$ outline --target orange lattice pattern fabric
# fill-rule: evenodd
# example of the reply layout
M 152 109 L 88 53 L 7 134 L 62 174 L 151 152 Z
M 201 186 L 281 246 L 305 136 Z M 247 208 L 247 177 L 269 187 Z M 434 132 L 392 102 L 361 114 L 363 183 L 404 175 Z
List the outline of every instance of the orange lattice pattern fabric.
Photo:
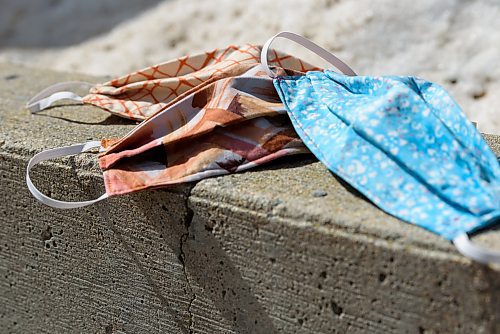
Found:
M 259 63 L 261 47 L 249 44 L 242 46 L 229 46 L 223 49 L 218 49 L 191 56 L 186 56 L 170 61 L 149 67 L 115 79 L 92 88 L 89 95 L 85 96 L 82 101 L 100 107 L 120 116 L 140 121 L 164 109 L 169 103 L 184 93 L 197 86 L 220 79 L 240 75 Z M 274 66 L 304 72 L 318 69 L 295 57 L 273 50 L 270 54 L 269 63 Z

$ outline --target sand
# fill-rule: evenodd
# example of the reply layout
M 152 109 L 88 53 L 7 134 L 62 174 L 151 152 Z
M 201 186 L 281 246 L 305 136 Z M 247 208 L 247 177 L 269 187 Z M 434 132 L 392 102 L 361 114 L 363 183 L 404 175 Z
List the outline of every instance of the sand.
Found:
M 458 0 L 377 0 L 317 0 L 254 0 L 250 1 L 216 0 L 207 1 L 185 0 L 149 1 L 139 10 L 138 1 L 127 0 L 119 1 L 60 1 L 38 0 L 36 9 L 19 10 L 23 5 L 14 1 L 0 0 L 0 47 L 0 60 L 21 62 L 32 66 L 102 75 L 118 75 L 179 56 L 233 44 L 250 42 L 263 44 L 268 37 L 281 30 L 290 30 L 304 35 L 330 50 L 347 62 L 361 75 L 416 75 L 438 83 L 448 89 L 465 111 L 470 119 L 478 122 L 481 132 L 500 134 L 500 2 L 493 0 L 462 1 Z M 281 41 L 275 46 L 284 51 L 291 52 L 312 62 L 318 59 L 291 42 Z M 8 15 L 15 9 L 14 19 Z M 31 28 L 33 19 L 37 29 Z

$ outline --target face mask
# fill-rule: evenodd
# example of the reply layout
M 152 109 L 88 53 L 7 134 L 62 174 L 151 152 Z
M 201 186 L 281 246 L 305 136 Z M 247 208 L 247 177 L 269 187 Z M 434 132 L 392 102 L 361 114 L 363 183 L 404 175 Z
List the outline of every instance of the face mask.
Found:
M 407 222 L 420 226 L 453 241 L 456 246 L 463 254 L 481 262 L 500 262 L 500 253 L 474 246 L 469 240 L 467 234 L 486 228 L 499 221 L 500 215 L 500 168 L 496 157 L 459 107 L 442 87 L 427 81 L 413 77 L 388 76 L 384 77 L 358 76 L 346 65 L 325 50 L 300 36 L 285 31 L 270 39 L 263 48 L 261 61 L 265 66 L 291 119 L 295 129 L 308 148 L 334 173 L 342 178 L 384 211 Z M 280 76 L 267 67 L 267 49 L 275 37 L 284 37 L 303 45 L 329 61 L 345 74 L 340 74 L 330 70 L 309 72 L 302 76 Z
M 27 183 L 29 189 L 38 200 L 53 207 L 66 209 L 86 206 L 111 196 L 121 195 L 149 188 L 163 187 L 178 183 L 195 181 L 208 177 L 242 171 L 265 163 L 274 159 L 288 155 L 309 152 L 296 134 L 273 86 L 272 80 L 268 77 L 261 65 L 257 64 L 238 76 L 207 81 L 182 95 L 163 110 L 158 112 L 139 125 L 123 138 L 118 140 L 104 140 L 44 151 L 34 156 L 30 161 L 27 168 Z M 45 160 L 86 151 L 100 146 L 102 152 L 99 157 L 99 164 L 103 172 L 106 193 L 96 200 L 80 202 L 65 202 L 49 198 L 36 189 L 29 177 L 29 171 L 36 164 Z M 299 75 L 300 71 L 278 68 L 281 73 Z M 301 70 L 302 66 L 294 69 Z
M 217 80 L 241 75 L 259 64 L 260 47 L 248 44 L 242 47 L 230 46 L 224 49 L 218 49 L 192 56 L 187 56 L 143 69 L 99 85 L 83 82 L 63 82 L 49 87 L 39 93 L 27 103 L 27 107 L 33 114 L 49 107 L 54 103 L 61 100 L 70 100 L 74 102 L 94 105 L 118 116 L 140 121 L 168 107 L 175 100 L 191 90 L 203 85 L 212 83 Z M 315 68 L 297 58 L 274 51 L 273 58 L 269 61 L 272 65 L 304 72 Z M 82 97 L 74 93 L 78 89 L 90 89 L 90 93 Z

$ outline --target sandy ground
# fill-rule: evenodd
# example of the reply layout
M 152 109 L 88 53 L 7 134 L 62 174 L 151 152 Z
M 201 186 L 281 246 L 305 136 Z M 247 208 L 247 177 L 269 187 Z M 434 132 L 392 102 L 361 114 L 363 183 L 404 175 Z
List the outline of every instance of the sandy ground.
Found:
M 289 30 L 305 35 L 330 50 L 350 64 L 360 74 L 407 74 L 416 75 L 441 84 L 450 91 L 471 119 L 479 123 L 479 129 L 484 132 L 500 134 L 500 17 L 500 2 L 496 0 L 376 0 L 251 0 L 246 1 L 220 0 L 203 1 L 197 0 L 136 1 L 132 0 L 64 0 L 40 0 L 36 1 L 0 0 L 0 61 L 13 61 L 65 71 L 76 71 L 101 75 L 118 75 L 179 56 L 232 44 L 251 42 L 263 44 L 268 37 L 281 30 Z M 317 58 L 290 42 L 281 41 L 275 46 L 316 63 Z

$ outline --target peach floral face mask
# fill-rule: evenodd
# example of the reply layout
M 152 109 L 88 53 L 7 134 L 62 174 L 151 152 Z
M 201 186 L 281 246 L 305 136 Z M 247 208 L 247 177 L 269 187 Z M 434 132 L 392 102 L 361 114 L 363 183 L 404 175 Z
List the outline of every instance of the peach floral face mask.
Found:
M 106 139 L 43 151 L 32 157 L 27 168 L 27 184 L 34 197 L 47 205 L 64 209 L 86 206 L 111 196 L 119 195 L 150 188 L 166 187 L 173 184 L 198 180 L 208 177 L 242 171 L 286 155 L 309 152 L 295 132 L 273 85 L 259 61 L 260 48 L 248 45 L 240 48 L 232 47 L 192 57 L 187 57 L 148 68 L 94 87 L 79 102 L 96 105 L 118 115 L 138 120 L 146 119 L 121 139 Z M 44 160 L 83 152 L 98 147 L 102 150 L 98 158 L 103 174 L 106 193 L 94 200 L 81 202 L 66 202 L 53 199 L 40 192 L 30 180 L 29 172 L 33 166 Z M 291 56 L 275 53 L 275 58 L 271 59 L 276 71 L 282 75 L 301 75 L 314 68 Z M 64 94 L 77 94 L 61 91 L 61 85 L 41 93 L 30 102 L 31 111 L 42 110 L 61 98 L 68 98 Z

